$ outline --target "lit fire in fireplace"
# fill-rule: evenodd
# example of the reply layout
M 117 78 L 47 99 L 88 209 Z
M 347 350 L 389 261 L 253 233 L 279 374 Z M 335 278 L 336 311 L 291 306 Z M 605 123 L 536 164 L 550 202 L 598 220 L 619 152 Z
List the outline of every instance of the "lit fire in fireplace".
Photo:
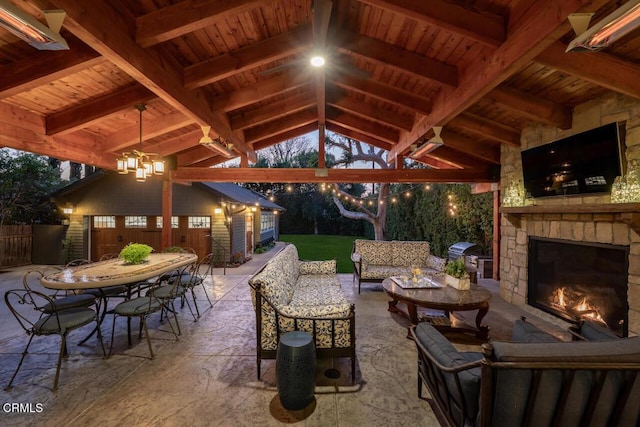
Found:
M 569 291 L 564 287 L 555 290 L 552 295 L 551 305 L 558 309 L 562 310 L 579 319 L 586 319 L 598 322 L 606 326 L 608 326 L 599 312 L 597 306 L 590 303 L 587 296 L 581 295 L 574 291 Z

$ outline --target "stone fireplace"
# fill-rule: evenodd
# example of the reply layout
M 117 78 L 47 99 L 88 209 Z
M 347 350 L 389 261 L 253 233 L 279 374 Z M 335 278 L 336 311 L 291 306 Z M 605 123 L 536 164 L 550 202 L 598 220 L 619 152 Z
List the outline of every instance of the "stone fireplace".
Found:
M 529 291 L 529 243 L 531 239 L 550 239 L 579 244 L 612 246 L 625 248 L 627 271 L 618 273 L 626 277 L 627 299 L 628 313 L 620 313 L 619 317 L 625 321 L 629 335 L 640 335 L 640 204 L 611 204 L 609 194 L 583 196 L 553 197 L 536 199 L 521 207 L 501 208 L 500 257 L 500 294 L 503 299 L 548 320 L 563 325 L 567 324 L 553 310 L 537 305 Z M 626 120 L 626 161 L 640 160 L 640 102 L 621 95 L 610 95 L 574 108 L 573 129 L 563 130 L 541 125 L 524 129 L 522 133 L 521 147 L 501 146 L 501 188 L 505 188 L 511 183 L 522 178 L 520 151 L 608 123 Z

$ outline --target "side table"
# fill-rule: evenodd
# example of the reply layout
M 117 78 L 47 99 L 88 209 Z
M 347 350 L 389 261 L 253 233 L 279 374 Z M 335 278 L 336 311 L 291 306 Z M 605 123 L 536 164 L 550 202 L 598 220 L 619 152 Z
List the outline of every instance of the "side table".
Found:
M 314 383 L 316 367 L 316 351 L 312 336 L 308 333 L 300 331 L 293 331 L 281 335 L 276 356 L 276 373 L 279 396 L 282 406 L 289 410 L 298 410 L 303 409 L 313 402 L 314 396 Z

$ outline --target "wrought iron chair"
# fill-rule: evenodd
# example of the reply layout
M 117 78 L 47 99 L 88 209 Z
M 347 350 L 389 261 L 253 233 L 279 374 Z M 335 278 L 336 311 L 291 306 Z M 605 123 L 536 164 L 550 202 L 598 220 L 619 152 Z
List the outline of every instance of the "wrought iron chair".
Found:
M 128 298 L 130 289 L 128 285 L 116 285 L 100 288 L 93 288 L 85 289 L 83 293 L 93 295 L 97 300 L 98 310 L 99 314 L 101 311 L 100 320 L 100 324 L 104 319 L 108 311 L 108 303 L 111 298 Z M 100 259 L 100 261 L 104 261 L 119 258 L 119 253 L 106 253 Z M 88 340 L 93 334 L 92 332 L 79 343 L 82 344 Z
M 57 390 L 61 364 L 63 356 L 66 355 L 66 348 L 67 336 L 70 332 L 94 321 L 98 321 L 97 313 L 93 309 L 85 307 L 79 307 L 64 309 L 60 309 L 54 298 L 43 293 L 28 289 L 20 289 L 8 290 L 4 297 L 6 305 L 29 337 L 28 343 L 22 353 L 20 361 L 10 381 L 5 390 L 10 389 L 22 365 L 34 336 L 60 335 L 61 343 L 53 386 L 53 391 Z M 98 329 L 98 335 L 104 355 L 106 354 L 100 329 Z
M 54 291 L 53 293 L 48 295 L 51 299 L 51 304 L 47 304 L 42 308 L 45 313 L 50 314 L 57 310 L 70 309 L 70 308 L 89 307 L 96 304 L 96 308 L 98 308 L 95 296 L 87 294 L 70 294 L 66 296 L 58 297 L 59 291 Z M 44 289 L 41 284 L 40 279 L 45 276 L 45 271 L 35 270 L 27 270 L 23 275 L 23 285 L 25 290 L 34 291 L 45 293 Z
M 150 359 L 154 359 L 154 355 L 150 337 L 147 326 L 147 320 L 148 316 L 155 312 L 163 310 L 168 301 L 167 299 L 162 299 L 155 295 L 155 291 L 162 283 L 159 278 L 150 288 L 145 296 L 139 296 L 128 299 L 118 304 L 111 310 L 113 317 L 111 340 L 109 352 L 109 357 L 112 354 L 115 331 L 115 324 L 118 316 L 130 319 L 136 317 L 140 318 L 140 329 L 139 338 L 141 338 L 143 328 L 145 334 L 150 353 Z M 169 317 L 167 317 L 168 322 L 172 332 L 177 340 L 179 340 L 179 334 L 174 327 Z M 174 319 L 177 326 L 177 316 L 174 309 Z M 143 286 L 148 285 L 147 281 L 139 284 L 139 286 Z M 177 287 L 179 282 L 177 280 L 172 286 Z M 128 344 L 131 345 L 131 340 Z
M 194 313 L 189 302 L 185 297 L 187 290 L 186 284 L 188 279 L 188 272 L 194 268 L 195 263 L 178 269 L 171 273 L 163 275 L 160 279 L 160 286 L 150 289 L 146 295 L 152 295 L 164 302 L 164 306 L 161 312 L 161 320 L 164 313 L 170 311 L 174 313 L 178 334 L 181 334 L 179 322 L 176 313 L 174 301 L 179 298 L 186 303 L 191 314 L 195 318 Z
M 202 288 L 211 308 L 213 305 L 207 291 L 205 284 L 205 280 L 210 276 L 211 278 L 213 258 L 213 253 L 209 253 L 195 264 L 186 275 L 182 275 L 181 281 L 186 289 L 190 290 L 196 311 L 197 318 L 195 315 L 194 317 L 194 321 L 198 320 L 200 316 L 200 312 L 197 303 L 197 299 L 195 289 L 198 286 L 202 286 Z

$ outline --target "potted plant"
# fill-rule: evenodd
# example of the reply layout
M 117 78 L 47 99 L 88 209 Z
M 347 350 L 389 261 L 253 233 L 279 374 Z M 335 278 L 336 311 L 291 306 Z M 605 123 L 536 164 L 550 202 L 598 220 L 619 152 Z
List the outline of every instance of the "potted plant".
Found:
M 153 250 L 151 246 L 145 244 L 135 243 L 130 243 L 123 248 L 119 254 L 119 257 L 125 261 L 125 264 L 133 265 L 136 264 L 140 264 L 144 262 Z
M 451 286 L 459 290 L 470 290 L 470 278 L 468 273 L 467 273 L 465 264 L 464 257 L 459 258 L 450 262 L 445 266 L 446 280 L 447 285 Z

